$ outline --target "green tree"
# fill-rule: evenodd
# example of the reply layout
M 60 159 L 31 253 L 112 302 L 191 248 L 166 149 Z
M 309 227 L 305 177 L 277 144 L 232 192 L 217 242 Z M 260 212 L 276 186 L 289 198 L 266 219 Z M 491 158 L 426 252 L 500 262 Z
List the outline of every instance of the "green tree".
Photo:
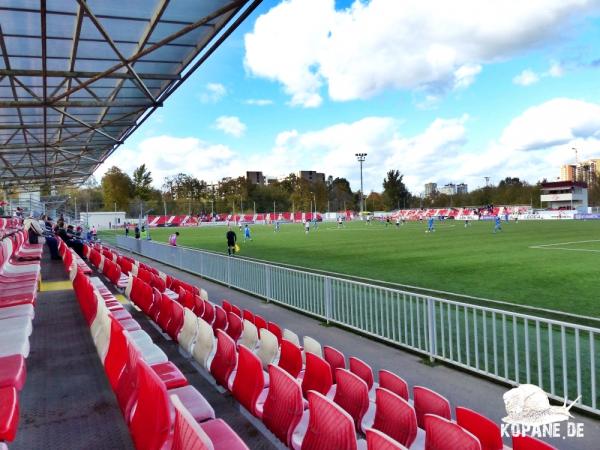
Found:
M 385 200 L 383 195 L 377 192 L 371 192 L 365 200 L 365 210 L 373 212 L 376 211 L 381 211 L 385 209 Z
M 134 191 L 134 195 L 139 198 L 143 200 L 148 200 L 151 195 L 152 188 L 151 186 L 153 179 L 149 170 L 147 170 L 145 164 L 143 164 L 134 170 L 132 178 Z
M 409 204 L 410 198 L 410 194 L 403 182 L 403 175 L 397 170 L 389 170 L 386 177 L 383 181 L 383 198 L 385 207 L 389 210 L 403 207 L 404 205 Z
M 330 210 L 335 211 L 340 211 L 344 209 L 354 209 L 356 204 L 355 201 L 355 196 L 351 189 L 350 184 L 346 178 L 334 178 L 329 184 L 329 192 Z
M 113 209 L 115 202 L 118 209 L 123 210 L 127 210 L 134 191 L 133 183 L 130 177 L 116 166 L 113 166 L 106 172 L 101 181 L 104 205 L 105 209 L 109 210 Z

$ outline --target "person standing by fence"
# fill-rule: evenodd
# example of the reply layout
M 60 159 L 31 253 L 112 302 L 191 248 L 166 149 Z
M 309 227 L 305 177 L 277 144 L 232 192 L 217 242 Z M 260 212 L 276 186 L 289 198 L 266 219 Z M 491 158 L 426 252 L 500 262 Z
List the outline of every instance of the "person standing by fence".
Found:
M 236 234 L 233 230 L 229 230 L 226 234 L 227 243 L 228 251 L 228 255 L 230 256 L 235 253 L 235 249 L 237 238 Z
M 169 236 L 169 245 L 173 246 L 177 246 L 177 237 L 179 236 L 179 232 L 177 231 Z

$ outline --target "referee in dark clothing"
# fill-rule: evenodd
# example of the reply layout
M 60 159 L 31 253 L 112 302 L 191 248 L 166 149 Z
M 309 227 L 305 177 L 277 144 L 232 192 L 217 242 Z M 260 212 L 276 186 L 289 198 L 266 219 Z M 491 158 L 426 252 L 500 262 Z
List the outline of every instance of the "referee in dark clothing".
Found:
M 226 234 L 227 243 L 228 249 L 228 255 L 230 256 L 235 253 L 235 247 L 237 239 L 236 233 L 232 230 L 229 230 Z

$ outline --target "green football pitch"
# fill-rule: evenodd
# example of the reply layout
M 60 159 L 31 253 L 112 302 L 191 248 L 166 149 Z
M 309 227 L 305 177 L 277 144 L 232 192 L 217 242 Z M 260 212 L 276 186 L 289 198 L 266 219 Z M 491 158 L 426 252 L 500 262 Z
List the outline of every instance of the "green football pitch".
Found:
M 340 229 L 333 223 L 323 223 L 306 235 L 301 224 L 282 224 L 279 232 L 266 225 L 250 225 L 252 241 L 243 243 L 243 233 L 234 226 L 241 249 L 239 256 L 253 258 L 402 285 L 439 291 L 428 293 L 442 297 L 452 297 L 450 293 L 563 311 L 588 317 L 600 317 L 600 221 L 527 221 L 503 223 L 501 232 L 493 234 L 493 222 L 476 222 L 466 228 L 462 221 L 436 222 L 435 233 L 425 233 L 426 224 L 413 222 L 397 227 L 393 224 L 353 222 Z M 178 245 L 226 253 L 225 226 L 196 228 L 151 228 L 151 239 L 166 242 L 171 232 L 179 231 Z

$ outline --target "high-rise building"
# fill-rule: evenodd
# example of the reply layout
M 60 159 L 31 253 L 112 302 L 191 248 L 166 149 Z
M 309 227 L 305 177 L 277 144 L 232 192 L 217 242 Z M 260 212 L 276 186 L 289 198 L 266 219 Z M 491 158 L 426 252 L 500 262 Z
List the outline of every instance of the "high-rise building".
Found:
M 456 186 L 456 193 L 459 194 L 467 194 L 468 192 L 468 185 L 465 183 L 461 183 Z
M 447 195 L 455 195 L 457 192 L 457 187 L 454 183 L 449 183 L 440 188 L 440 193 Z
M 437 192 L 437 183 L 429 182 L 431 183 L 426 183 L 424 186 L 424 193 L 426 197 L 429 197 L 433 195 Z
M 264 185 L 266 181 L 265 177 L 262 172 L 263 171 L 247 171 L 246 174 L 246 179 L 251 183 L 255 185 Z
M 299 179 L 300 178 L 306 180 L 312 183 L 319 182 L 325 182 L 325 174 L 323 173 L 318 172 L 314 171 L 299 171 L 297 175 Z
M 561 166 L 560 171 L 560 180 L 563 181 L 575 181 L 576 179 L 576 172 L 577 166 L 568 164 L 566 165 Z

